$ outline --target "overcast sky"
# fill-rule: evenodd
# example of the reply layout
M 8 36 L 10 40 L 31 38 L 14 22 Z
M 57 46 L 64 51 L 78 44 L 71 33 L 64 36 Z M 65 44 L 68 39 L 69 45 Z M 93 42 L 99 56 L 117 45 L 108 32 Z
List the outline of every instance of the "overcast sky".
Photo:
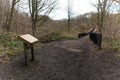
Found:
M 72 5 L 73 9 L 72 7 L 73 13 L 74 16 L 87 13 L 88 12 L 95 11 L 96 10 L 94 6 L 93 7 L 92 3 L 96 3 L 96 0 L 73 0 Z M 66 7 L 67 9 L 67 0 L 58 0 L 59 5 L 57 7 L 59 8 L 57 9 L 52 13 L 50 15 L 51 18 L 54 19 L 59 20 L 60 19 L 67 18 L 67 14 L 66 9 L 67 11 Z M 28 12 L 25 8 L 24 10 L 21 10 L 27 12 Z M 25 4 L 25 0 L 21 0 L 24 1 L 24 4 Z M 22 5 L 23 3 L 23 2 L 21 3 Z
M 74 16 L 87 13 L 88 12 L 95 11 L 96 10 L 94 6 L 93 7 L 92 3 L 95 3 L 96 0 L 73 0 L 72 5 L 73 9 L 72 7 L 73 13 Z M 67 6 L 66 3 L 67 5 L 67 0 L 59 0 L 59 4 L 60 8 L 58 10 L 54 11 L 54 14 L 51 14 L 50 17 L 52 17 L 54 19 L 60 19 L 68 17 L 67 16 L 67 11 L 66 13 L 67 8 L 66 10 Z

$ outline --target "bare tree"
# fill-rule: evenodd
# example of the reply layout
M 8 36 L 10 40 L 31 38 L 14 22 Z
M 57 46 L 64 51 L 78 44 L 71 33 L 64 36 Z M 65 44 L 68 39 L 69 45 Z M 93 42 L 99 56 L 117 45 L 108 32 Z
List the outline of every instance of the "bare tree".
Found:
M 97 11 L 97 20 L 98 30 L 101 35 L 102 33 L 103 28 L 104 24 L 103 26 L 105 19 L 105 18 L 107 14 L 108 13 L 111 6 L 113 2 L 112 0 L 96 0 L 98 1 L 97 5 L 93 5 L 96 7 Z
M 0 1 L 0 29 L 2 26 L 2 19 L 3 15 L 2 17 L 3 13 L 3 3 L 4 2 Z
M 68 1 L 67 10 L 67 14 L 68 18 L 67 23 L 68 31 L 70 31 L 71 26 L 71 22 L 72 10 L 72 6 L 71 2 L 72 4 L 72 0 L 66 0 Z
M 53 10 L 56 5 L 56 1 L 54 0 L 29 0 L 29 10 L 31 18 L 32 24 L 32 32 L 33 36 L 35 36 L 37 23 L 38 22 L 42 21 L 41 22 L 42 24 L 45 20 L 47 18 L 43 16 L 39 17 L 40 13 L 42 15 L 48 16 Z
M 12 21 L 14 13 L 14 9 L 15 5 L 21 0 L 12 0 L 12 5 L 10 11 L 10 15 L 7 27 L 7 31 L 10 31 Z
M 9 16 L 9 11 L 10 7 L 9 9 L 10 5 L 10 1 L 8 0 L 2 0 L 1 2 L 0 0 L 0 5 L 1 9 L 0 10 L 1 14 L 0 15 L 1 15 L 1 19 L 0 24 L 1 28 L 5 31 L 7 29 L 7 25 Z

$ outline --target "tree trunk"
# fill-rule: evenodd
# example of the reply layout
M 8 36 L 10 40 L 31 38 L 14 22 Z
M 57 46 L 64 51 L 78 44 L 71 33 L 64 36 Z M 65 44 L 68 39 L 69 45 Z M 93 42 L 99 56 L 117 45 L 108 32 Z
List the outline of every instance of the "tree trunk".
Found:
M 68 17 L 68 33 L 70 30 L 70 17 Z
M 10 15 L 7 27 L 7 31 L 10 31 L 12 20 L 13 19 L 14 7 L 15 5 L 14 0 L 12 2 L 11 12 L 10 10 Z
M 34 22 L 32 22 L 32 35 L 35 36 L 36 32 L 36 23 Z

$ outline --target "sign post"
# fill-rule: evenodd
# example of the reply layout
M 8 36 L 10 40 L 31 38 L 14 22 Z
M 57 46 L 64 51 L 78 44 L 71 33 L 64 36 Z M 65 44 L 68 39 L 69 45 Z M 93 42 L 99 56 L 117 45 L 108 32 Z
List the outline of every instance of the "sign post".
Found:
M 22 35 L 18 36 L 18 40 L 19 39 L 23 42 L 24 50 L 25 64 L 26 65 L 28 65 L 28 55 L 27 51 L 30 47 L 31 49 L 31 58 L 32 56 L 31 60 L 34 61 L 35 60 L 34 55 L 34 44 L 38 42 L 39 42 L 39 40 L 31 35 L 29 34 L 24 34 L 26 35 Z

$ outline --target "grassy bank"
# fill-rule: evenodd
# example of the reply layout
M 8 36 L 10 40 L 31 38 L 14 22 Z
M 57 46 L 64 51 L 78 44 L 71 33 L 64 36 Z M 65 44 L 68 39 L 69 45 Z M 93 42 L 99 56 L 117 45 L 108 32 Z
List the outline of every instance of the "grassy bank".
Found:
M 17 35 L 10 33 L 1 31 L 0 34 L 0 55 L 7 55 L 5 54 L 10 55 L 15 55 L 17 53 L 21 52 L 23 49 L 22 42 L 21 42 L 17 39 Z

